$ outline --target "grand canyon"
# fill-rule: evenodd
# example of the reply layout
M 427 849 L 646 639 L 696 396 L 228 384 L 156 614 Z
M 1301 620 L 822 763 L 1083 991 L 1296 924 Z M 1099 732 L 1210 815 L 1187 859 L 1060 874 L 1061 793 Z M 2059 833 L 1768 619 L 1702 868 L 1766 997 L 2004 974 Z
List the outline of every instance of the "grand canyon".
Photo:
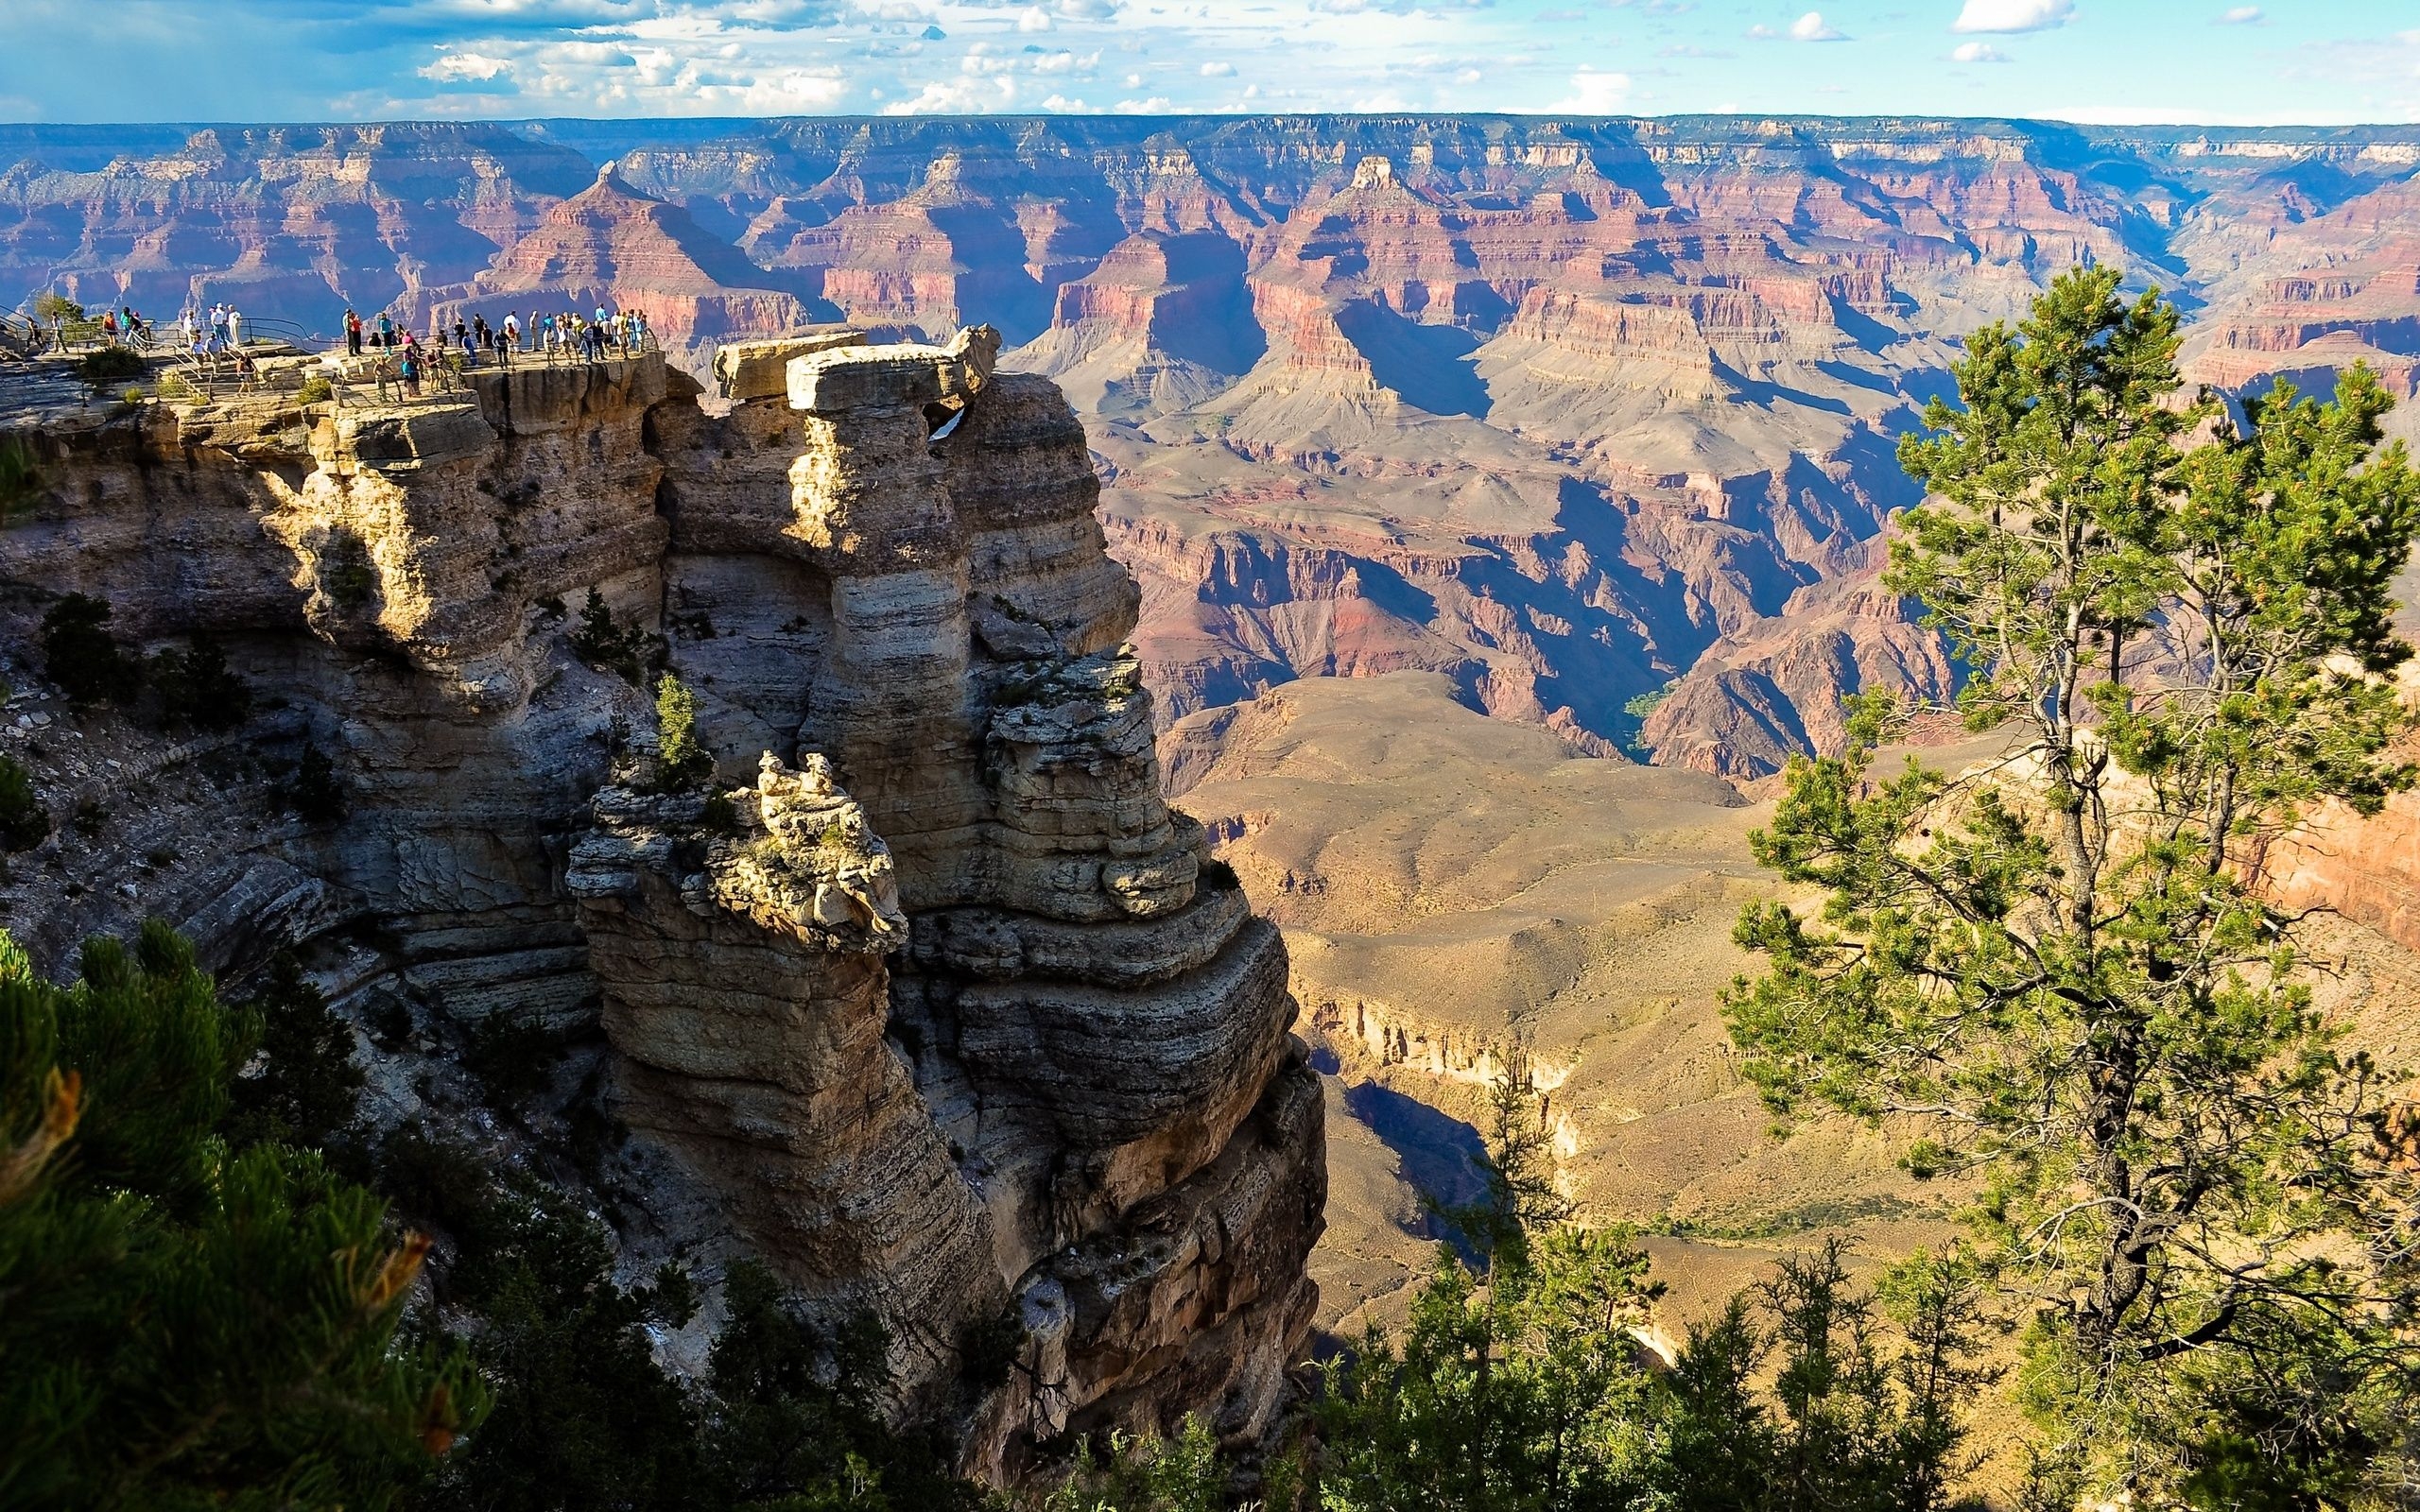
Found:
M 141 778 L 147 814 L 45 842 L 54 858 L 204 852 L 60 903 L 54 875 L 22 856 L 0 905 L 40 962 L 157 913 L 233 968 L 301 945 L 354 1013 L 407 1002 L 420 1030 L 386 1094 L 398 1102 L 446 1037 L 498 1013 L 602 1026 L 629 1120 L 666 1164 L 627 1242 L 653 1259 L 717 1206 L 836 1305 L 875 1297 L 898 1325 L 905 1390 L 954 1422 L 963 1464 L 996 1477 L 1070 1424 L 1168 1425 L 1178 1400 L 1211 1400 L 1231 1438 L 1260 1434 L 1294 1357 L 1400 1312 L 1439 1234 L 1424 1204 L 1470 1196 L 1486 1085 L 1517 1038 L 1546 1095 L 1560 1183 L 1592 1211 L 1643 1225 L 1681 1323 L 1705 1314 L 1778 1249 L 1832 1234 L 1887 1252 L 1944 1231 L 1951 1197 L 1910 1180 L 1878 1133 L 1841 1123 L 1779 1141 L 1734 1065 L 1714 1004 L 1745 963 L 1732 919 L 1782 889 L 1748 854 L 1790 758 L 1838 750 L 1852 694 L 1945 703 L 1965 670 L 1880 576 L 1893 517 L 1922 499 L 1896 455 L 1972 331 L 2016 318 L 2071 265 L 2116 265 L 2186 311 L 2185 374 L 2231 398 L 2369 365 L 2398 401 L 2390 434 L 2420 439 L 2420 129 L 2098 128 L 2011 119 L 1342 115 L 0 128 L 0 305 L 49 291 L 156 318 L 223 301 L 311 344 L 354 310 L 411 325 L 603 305 L 645 311 L 664 348 L 608 377 L 548 367 L 480 375 L 442 421 L 305 424 L 264 399 L 157 422 L 38 408 L 77 495 L 0 536 L 0 576 L 108 597 L 135 640 L 211 631 L 292 691 L 279 738 L 337 748 L 358 794 L 341 839 L 258 819 L 243 777 L 204 781 L 206 752 L 151 744 L 105 771 L 23 719 L 9 732 L 59 813 Z M 743 832 L 777 848 L 809 816 L 865 837 L 856 870 L 793 855 L 786 885 L 614 765 L 604 730 L 645 711 L 559 644 L 590 587 L 627 623 L 669 635 L 726 777 L 758 788 Z M 2279 895 L 2337 909 L 2335 1002 L 2392 1048 L 2420 980 L 2420 802 L 2400 795 L 2373 819 L 2332 810 L 2277 850 Z M 1003 1307 L 1024 1318 L 1033 1369 L 1005 1386 L 967 1386 L 961 1339 Z M 822 1017 L 813 1041 L 750 1041 L 731 1026 L 787 993 Z M 337 537 L 368 546 L 374 609 L 330 590 Z M 854 1217 L 812 1232 L 763 1191 L 815 1194 Z M 1101 1018 L 1131 1040 L 1143 1071 L 1106 1066 Z M 34 598 L 6 610 L 29 645 Z M 1953 724 L 1915 735 L 1960 755 Z

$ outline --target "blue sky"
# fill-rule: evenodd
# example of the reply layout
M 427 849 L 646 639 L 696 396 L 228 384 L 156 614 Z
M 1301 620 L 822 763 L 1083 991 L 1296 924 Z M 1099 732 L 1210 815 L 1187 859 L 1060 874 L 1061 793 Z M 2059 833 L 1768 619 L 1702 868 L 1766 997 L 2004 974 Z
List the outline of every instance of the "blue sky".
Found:
M 1496 111 L 1644 114 L 1707 112 L 2026 115 L 2104 123 L 2319 124 L 2420 122 L 2420 0 L 0 0 L 0 121 L 271 120 L 1012 112 Z

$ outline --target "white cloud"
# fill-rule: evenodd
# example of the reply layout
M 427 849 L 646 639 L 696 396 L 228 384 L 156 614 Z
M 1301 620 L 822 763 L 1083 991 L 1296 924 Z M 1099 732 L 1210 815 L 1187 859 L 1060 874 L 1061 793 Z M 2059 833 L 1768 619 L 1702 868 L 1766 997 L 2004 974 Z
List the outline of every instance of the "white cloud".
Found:
M 443 54 L 433 62 L 418 71 L 420 77 L 441 82 L 468 80 L 488 81 L 509 73 L 512 66 L 509 60 L 473 52 Z
M 1845 34 L 1826 24 L 1821 12 L 1810 10 L 1794 22 L 1789 28 L 1789 36 L 1794 40 L 1804 42 L 1826 42 L 1846 40 Z
M 1570 77 L 1570 97 L 1555 108 L 1582 114 L 1609 114 L 1618 112 L 1626 103 L 1632 87 L 1631 76 L 1623 73 L 1583 68 Z
M 1028 9 L 1020 15 L 1015 27 L 1020 33 L 1030 33 L 1047 31 L 1054 28 L 1055 24 L 1050 14 L 1038 6 Z
M 2259 24 L 2265 19 L 2262 9 L 2257 6 L 2236 6 L 2227 10 L 2217 19 L 2221 25 L 2245 25 Z
M 1234 63 L 1225 61 L 1209 61 L 1201 64 L 1199 71 L 1201 76 L 1206 77 L 1233 77 L 1236 71 Z
M 2074 15 L 2074 0 L 1966 0 L 1951 29 L 1962 33 L 2014 33 L 2040 30 L 2065 25 Z
M 1117 112 L 1129 114 L 1158 114 L 1170 112 L 1172 102 L 1166 96 L 1154 95 L 1142 99 L 1126 99 L 1118 101 L 1115 108 Z
M 1950 56 L 1954 61 L 1962 63 L 2004 63 L 2012 60 L 2009 55 L 1991 43 L 1977 42 L 1967 42 L 1955 46 Z

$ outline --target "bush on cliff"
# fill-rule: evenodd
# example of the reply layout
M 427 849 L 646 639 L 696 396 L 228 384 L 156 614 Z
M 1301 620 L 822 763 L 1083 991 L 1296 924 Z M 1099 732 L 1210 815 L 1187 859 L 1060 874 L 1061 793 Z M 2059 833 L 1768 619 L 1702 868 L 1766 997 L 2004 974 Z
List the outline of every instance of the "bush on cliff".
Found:
M 141 689 L 144 663 L 122 648 L 106 628 L 113 611 L 106 601 L 70 593 L 48 610 L 42 620 L 41 636 L 46 673 L 77 709 L 88 709 L 103 702 L 127 702 Z
M 642 685 L 645 669 L 657 661 L 662 649 L 657 638 L 636 625 L 626 627 L 618 625 L 597 588 L 588 588 L 579 627 L 568 638 L 569 648 L 582 661 L 613 671 L 633 685 Z
M 667 671 L 659 680 L 656 696 L 659 746 L 657 784 L 666 793 L 689 787 L 707 779 L 713 772 L 713 757 L 697 736 L 695 696 L 681 680 Z
M 50 816 L 36 795 L 29 770 L 14 758 L 0 754 L 0 851 L 15 852 L 30 849 L 47 836 L 51 827 Z
M 271 960 L 262 989 L 246 1006 L 259 1029 L 257 1060 L 232 1087 L 230 1129 L 238 1142 L 274 1142 L 304 1148 L 329 1149 L 349 1143 L 356 1133 L 358 1094 L 367 1078 L 354 1058 L 354 1034 L 290 953 L 281 953 Z
M 497 1184 L 467 1151 L 416 1127 L 389 1139 L 382 1164 L 400 1203 L 455 1236 L 459 1259 L 436 1283 L 448 1306 L 475 1318 L 472 1348 L 497 1397 L 494 1410 L 423 1497 L 428 1509 L 477 1506 L 488 1512 L 588 1512 L 592 1507 L 669 1512 L 758 1512 L 845 1506 L 866 1512 L 974 1512 L 985 1503 L 979 1490 L 950 1476 L 938 1447 L 887 1429 L 877 1407 L 886 1344 L 879 1330 L 862 1322 L 830 1337 L 813 1329 L 769 1272 L 751 1261 L 735 1263 L 726 1279 L 726 1315 L 701 1383 L 683 1383 L 657 1364 L 649 1329 L 685 1325 L 697 1303 L 686 1274 L 668 1265 L 643 1286 L 616 1282 L 611 1234 L 562 1194 L 527 1179 Z
M 223 646 L 207 633 L 195 635 L 187 648 L 160 653 L 150 659 L 145 675 L 159 701 L 160 721 L 169 728 L 216 731 L 237 728 L 251 715 L 251 690 L 229 666 Z
M 0 439 L 0 527 L 6 526 L 12 512 L 32 503 L 45 491 L 48 480 L 31 447 L 21 438 Z
M 97 391 L 144 375 L 148 367 L 139 354 L 128 348 L 112 345 L 89 352 L 78 362 L 77 378 Z
M 153 923 L 130 951 L 105 937 L 85 942 L 81 979 L 63 988 L 36 977 L 22 952 L 0 934 L 0 1504 L 72 1508 L 385 1506 L 480 1415 L 485 1396 L 458 1349 L 399 1339 L 397 1322 L 424 1249 L 418 1237 L 387 1235 L 378 1199 L 335 1176 L 317 1156 L 278 1143 L 232 1143 L 221 1132 L 234 1082 L 257 1038 L 250 1015 L 223 1006 L 184 944 Z
M 306 742 L 291 781 L 285 791 L 285 801 L 299 818 L 308 825 L 324 826 L 339 823 L 349 813 L 349 800 L 342 782 L 330 757 L 314 743 Z

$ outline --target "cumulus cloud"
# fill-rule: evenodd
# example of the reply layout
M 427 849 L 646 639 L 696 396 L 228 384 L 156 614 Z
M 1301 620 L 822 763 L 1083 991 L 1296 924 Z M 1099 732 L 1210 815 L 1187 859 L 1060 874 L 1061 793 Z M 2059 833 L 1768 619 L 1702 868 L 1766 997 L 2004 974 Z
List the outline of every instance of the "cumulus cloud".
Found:
M 1610 114 L 1618 112 L 1626 103 L 1632 88 L 1632 78 L 1624 73 L 1584 68 L 1570 76 L 1570 96 L 1556 108 L 1582 114 Z
M 2259 6 L 2236 6 L 2216 18 L 2221 25 L 2248 25 L 2260 24 L 2265 20 L 2264 13 Z
M 511 65 L 508 60 L 473 52 L 459 52 L 441 55 L 433 62 L 418 70 L 420 76 L 441 83 L 469 80 L 489 81 L 510 72 Z
M 1749 27 L 1748 36 L 1760 40 L 1787 39 L 1803 42 L 1831 42 L 1847 40 L 1845 34 L 1827 25 L 1820 11 L 1808 11 L 1785 29 L 1759 24 Z
M 2065 25 L 2074 14 L 2074 0 L 1966 0 L 1951 29 L 1962 33 L 2020 33 L 2046 29 Z
M 1204 77 L 1233 77 L 1236 71 L 1233 62 L 1219 60 L 1205 62 L 1200 65 L 1199 74 Z
M 1999 63 L 2011 61 L 2010 56 L 1990 43 L 1969 42 L 1957 45 L 1950 55 L 1953 60 L 1960 63 Z

